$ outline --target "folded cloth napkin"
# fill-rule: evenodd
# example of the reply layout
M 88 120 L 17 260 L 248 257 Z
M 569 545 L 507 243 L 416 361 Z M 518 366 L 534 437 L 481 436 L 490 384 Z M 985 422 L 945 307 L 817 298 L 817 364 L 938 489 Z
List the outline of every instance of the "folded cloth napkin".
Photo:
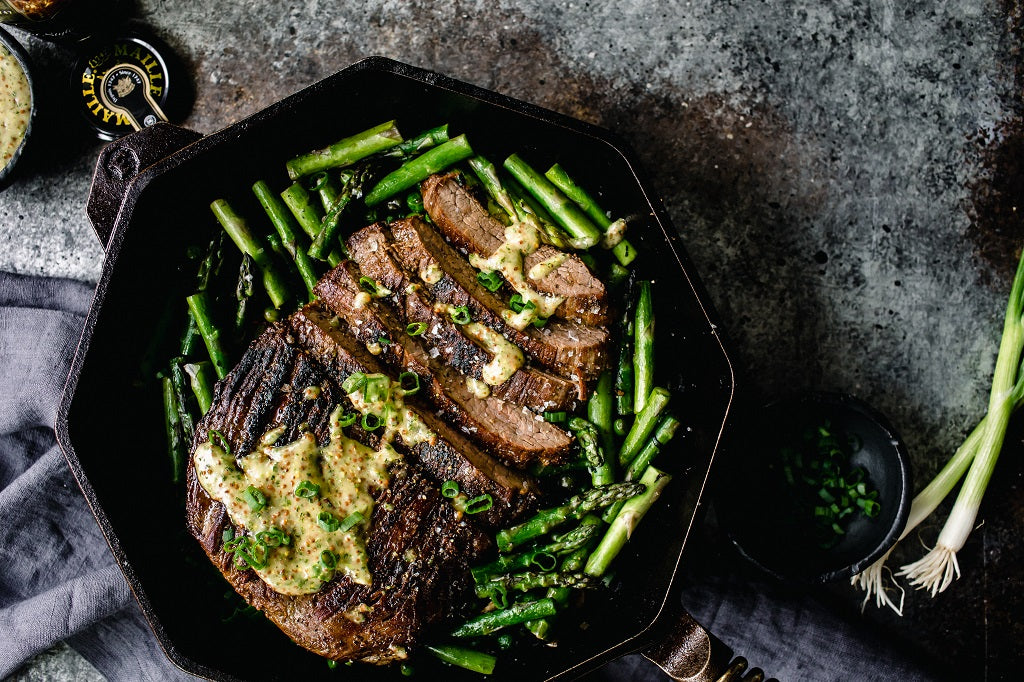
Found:
M 0 678 L 8 676 L 33 655 L 65 640 L 110 680 L 144 681 L 193 679 L 170 664 L 158 646 L 114 561 L 56 443 L 53 431 L 57 407 L 92 294 L 91 287 L 83 283 L 0 273 L 0 644 Z M 694 616 L 736 650 L 780 680 L 929 680 L 894 651 L 840 620 L 808 597 L 788 593 L 776 587 L 728 577 L 694 582 L 683 597 Z M 627 656 L 592 674 L 591 680 L 659 680 L 665 677 L 640 656 Z

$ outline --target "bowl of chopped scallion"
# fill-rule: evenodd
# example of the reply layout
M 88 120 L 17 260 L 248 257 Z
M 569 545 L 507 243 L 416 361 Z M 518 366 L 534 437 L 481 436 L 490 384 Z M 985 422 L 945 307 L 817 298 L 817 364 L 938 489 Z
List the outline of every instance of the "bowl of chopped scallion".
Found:
M 903 443 L 886 418 L 861 400 L 845 394 L 812 392 L 785 397 L 753 411 L 744 418 L 727 458 L 728 484 L 720 486 L 716 506 L 722 527 L 741 554 L 776 577 L 799 582 L 824 583 L 851 577 L 876 560 L 895 543 L 905 525 L 910 504 L 909 458 Z

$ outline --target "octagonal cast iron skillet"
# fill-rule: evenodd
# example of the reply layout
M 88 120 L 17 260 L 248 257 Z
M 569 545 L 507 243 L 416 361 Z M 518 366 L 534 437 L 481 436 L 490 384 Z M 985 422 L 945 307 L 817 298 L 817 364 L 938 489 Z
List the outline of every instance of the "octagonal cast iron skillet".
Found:
M 566 627 L 556 647 L 528 646 L 502 655 L 492 680 L 567 679 L 581 675 L 620 655 L 640 650 L 677 680 L 739 679 L 747 665 L 678 607 L 682 552 L 702 505 L 702 495 L 734 396 L 734 376 L 702 290 L 659 200 L 648 191 L 627 144 L 603 129 L 433 73 L 374 56 L 363 60 L 209 137 L 161 123 L 105 147 L 98 162 L 87 212 L 106 251 L 103 269 L 59 411 L 56 430 L 59 443 L 144 614 L 170 661 L 190 673 L 217 680 L 294 679 L 327 673 L 324 660 L 299 648 L 266 621 L 237 618 L 225 623 L 227 586 L 185 528 L 182 490 L 170 481 L 159 391 L 140 379 L 140 361 L 170 309 L 181 320 L 192 276 L 183 269 L 187 245 L 204 243 L 219 229 L 207 206 L 215 197 L 230 197 L 242 210 L 257 178 L 279 187 L 288 185 L 283 166 L 287 158 L 394 117 L 408 134 L 448 121 L 453 132 L 466 132 L 476 151 L 497 160 L 515 151 L 541 168 L 560 161 L 585 187 L 597 189 L 614 215 L 639 214 L 629 236 L 640 252 L 636 267 L 656 284 L 658 383 L 674 390 L 673 409 L 689 429 L 662 452 L 657 464 L 675 477 L 616 563 L 618 579 L 612 588 L 587 600 L 578 616 L 583 627 Z M 398 669 L 358 665 L 336 671 L 347 679 L 398 679 Z M 180 330 L 171 328 L 157 357 L 172 357 Z M 446 679 L 481 679 L 477 675 L 446 666 Z M 432 661 L 416 659 L 417 671 L 429 674 Z M 747 680 L 762 679 L 757 669 L 745 673 Z

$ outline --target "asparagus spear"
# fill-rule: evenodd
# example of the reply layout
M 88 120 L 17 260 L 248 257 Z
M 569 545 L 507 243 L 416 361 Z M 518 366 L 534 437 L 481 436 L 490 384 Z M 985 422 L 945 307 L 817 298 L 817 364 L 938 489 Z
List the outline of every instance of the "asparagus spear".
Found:
M 307 252 L 304 244 L 299 241 L 302 237 L 298 234 L 295 222 L 279 196 L 272 191 L 265 181 L 259 180 L 251 188 L 270 219 L 280 238 L 285 250 L 294 262 L 308 293 L 308 301 L 315 300 L 313 290 L 318 280 L 318 274 L 314 264 Z
M 364 168 L 344 175 L 344 185 L 339 196 L 325 216 L 322 223 L 322 227 L 309 250 L 309 255 L 314 258 L 322 260 L 327 260 L 327 253 L 336 241 L 340 227 L 340 219 L 353 199 L 358 199 L 362 197 L 364 184 L 368 181 L 370 174 L 369 169 Z
M 263 285 L 275 308 L 281 307 L 289 298 L 289 287 L 277 270 L 270 255 L 259 240 L 252 234 L 244 220 L 236 214 L 229 204 L 222 198 L 211 203 L 211 209 L 224 229 L 242 252 L 250 256 L 262 272 Z
M 640 282 L 640 291 L 636 308 L 634 330 L 634 338 L 635 348 L 633 358 L 633 368 L 635 392 L 634 397 L 634 412 L 639 413 L 643 410 L 653 385 L 654 369 L 654 354 L 653 350 L 655 321 L 654 317 L 650 281 L 645 280 Z
M 554 603 L 551 599 L 546 598 L 534 601 L 516 603 L 506 609 L 488 612 L 476 617 L 465 623 L 453 632 L 452 636 L 459 638 L 464 637 L 475 637 L 489 634 L 507 626 L 521 623 L 530 620 L 554 615 L 556 611 Z
M 599 583 L 593 577 L 579 572 L 525 572 L 521 573 L 510 573 L 493 576 L 486 582 L 479 584 L 476 588 L 477 597 L 487 598 L 497 591 L 505 593 L 512 591 L 527 592 L 533 589 L 558 587 L 571 588 L 595 588 Z
M 448 645 L 436 646 L 427 645 L 425 648 L 442 661 L 463 668 L 486 675 L 492 674 L 496 664 L 496 658 L 492 655 L 462 647 Z
M 599 441 L 600 433 L 596 426 L 589 421 L 578 417 L 572 417 L 566 426 L 574 433 L 579 444 L 584 458 L 587 462 L 593 479 L 597 476 L 597 472 L 603 469 L 607 471 L 605 464 L 609 458 L 605 454 Z M 607 482 L 613 482 L 613 478 Z
M 681 423 L 673 415 L 666 415 L 658 424 L 652 436 L 630 464 L 626 472 L 625 480 L 637 480 L 660 451 L 658 446 L 666 444 L 671 440 Z
M 648 467 L 640 481 L 645 487 L 645 492 L 627 501 L 612 522 L 606 534 L 589 558 L 583 572 L 594 577 L 601 577 L 626 543 L 641 520 L 658 498 L 665 487 L 671 481 L 671 476 L 652 467 Z
M 556 555 L 574 551 L 585 545 L 597 537 L 598 528 L 589 522 L 552 539 L 551 543 L 528 551 L 511 555 L 501 555 L 495 562 L 471 569 L 475 582 L 483 582 L 493 575 L 536 567 L 549 571 L 554 569 L 557 563 Z
M 601 244 L 606 248 L 610 248 L 620 264 L 624 266 L 628 265 L 635 259 L 636 253 L 634 248 L 622 235 L 625 228 L 625 222 L 620 219 L 613 222 L 586 190 L 574 182 L 562 167 L 556 163 L 545 174 L 548 180 L 580 207 L 585 213 L 605 234 Z
M 611 484 L 615 479 L 614 459 L 611 455 L 615 450 L 615 444 L 612 419 L 613 408 L 612 385 L 612 374 L 605 371 L 599 378 L 597 385 L 588 402 L 588 419 L 599 432 L 601 439 L 601 448 L 603 455 L 601 464 L 593 468 L 591 472 L 593 486 Z
M 384 158 L 397 158 L 405 160 L 443 143 L 449 141 L 448 128 L 448 123 L 423 131 L 417 135 L 375 155 Z
M 526 190 L 513 177 L 507 176 L 503 184 L 513 200 L 515 209 L 521 214 L 533 216 L 539 223 L 548 242 L 553 246 L 560 249 L 568 248 L 570 238 L 558 225 L 556 220 Z
M 505 159 L 504 166 L 538 201 L 546 209 L 550 212 L 570 236 L 570 244 L 573 248 L 582 249 L 590 248 L 601 240 L 601 232 L 575 204 L 546 179 L 515 154 Z
M 240 338 L 244 330 L 250 306 L 255 290 L 252 271 L 253 267 L 253 261 L 247 254 L 243 254 L 239 269 L 235 292 L 235 296 L 237 303 L 234 324 L 236 335 Z
M 207 361 L 185 364 L 183 368 L 185 372 L 189 377 L 192 390 L 196 397 L 201 413 L 205 414 L 209 409 L 212 404 L 213 390 L 213 380 L 210 374 L 211 363 Z
M 195 319 L 211 360 L 218 379 L 222 379 L 228 374 L 228 360 L 221 341 L 221 331 L 212 321 L 209 312 L 208 296 L 206 292 L 199 292 L 186 298 L 191 314 Z
M 657 424 L 658 418 L 667 406 L 670 400 L 671 394 L 664 388 L 656 387 L 650 393 L 647 403 L 638 415 L 624 441 L 619 453 L 619 463 L 624 466 L 629 464 L 634 459 Z
M 634 414 L 634 387 L 633 350 L 635 315 L 635 298 L 632 294 L 632 279 L 627 285 L 627 293 L 625 306 L 619 328 L 619 355 L 615 374 L 616 413 L 621 416 Z
M 365 206 L 371 207 L 408 188 L 423 180 L 429 176 L 473 155 L 473 151 L 465 135 L 460 135 L 438 146 L 407 162 L 380 180 L 365 198 Z
M 385 150 L 400 144 L 403 140 L 393 120 L 338 141 L 327 147 L 293 158 L 286 163 L 286 168 L 290 178 L 294 180 L 306 175 L 331 168 L 347 166 L 375 153 Z
M 309 194 L 301 184 L 294 183 L 282 192 L 281 196 L 298 223 L 310 240 L 315 240 L 322 228 L 322 217 L 310 200 Z M 338 249 L 334 249 L 327 255 L 327 263 L 334 268 L 343 258 Z
M 173 383 L 170 377 L 164 376 L 161 381 L 166 431 L 168 444 L 168 452 L 172 469 L 172 482 L 177 483 L 181 480 L 181 476 L 187 451 L 182 434 L 180 420 Z
M 573 497 L 561 506 L 542 511 L 523 523 L 508 529 L 501 530 L 496 536 L 498 547 L 501 552 L 507 552 L 537 537 L 545 535 L 556 527 L 570 520 L 578 519 L 590 512 L 608 506 L 621 499 L 628 499 L 643 491 L 643 485 L 633 482 L 622 482 L 604 486 L 596 487 Z

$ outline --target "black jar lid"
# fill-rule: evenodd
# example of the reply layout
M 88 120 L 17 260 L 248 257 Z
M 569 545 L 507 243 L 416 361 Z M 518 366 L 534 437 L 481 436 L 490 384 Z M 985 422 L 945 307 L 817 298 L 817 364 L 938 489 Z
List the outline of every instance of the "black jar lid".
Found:
M 161 121 L 178 122 L 187 112 L 190 101 L 188 84 L 184 80 L 178 61 L 168 46 L 155 37 L 135 29 L 116 35 L 95 38 L 81 45 L 80 56 L 71 72 L 70 85 L 75 107 L 90 129 L 101 139 L 111 140 Z

